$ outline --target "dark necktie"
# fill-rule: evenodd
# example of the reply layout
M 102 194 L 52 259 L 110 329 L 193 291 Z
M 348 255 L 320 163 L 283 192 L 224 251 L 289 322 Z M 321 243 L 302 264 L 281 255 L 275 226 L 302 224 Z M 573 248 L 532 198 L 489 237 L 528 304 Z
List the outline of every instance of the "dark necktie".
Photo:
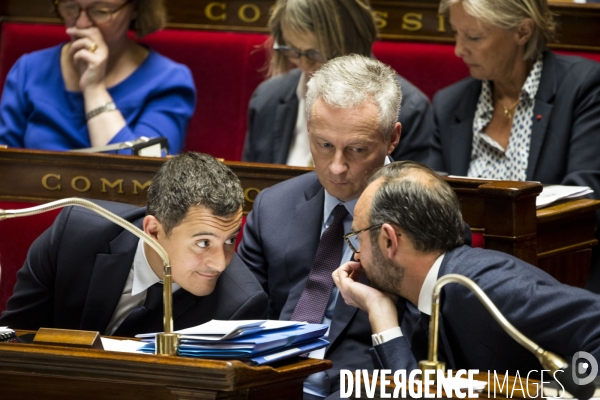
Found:
M 140 326 L 145 322 L 144 320 L 155 310 L 160 307 L 163 297 L 163 283 L 158 282 L 148 288 L 146 298 L 144 304 L 133 309 L 114 332 L 112 336 L 117 336 L 132 337 L 139 333 Z
M 343 238 L 344 233 L 343 220 L 349 214 L 344 205 L 337 205 L 333 212 L 333 222 L 322 234 L 309 276 L 304 289 L 292 315 L 291 320 L 301 321 L 305 321 L 309 323 L 321 323 L 333 288 L 333 283 L 332 272 L 339 267 L 342 256 L 344 239 Z
M 430 316 L 424 313 L 421 313 L 421 317 L 417 323 L 414 330 L 411 340 L 411 350 L 416 359 L 417 363 L 422 360 L 427 360 L 428 356 L 429 334 L 429 328 Z

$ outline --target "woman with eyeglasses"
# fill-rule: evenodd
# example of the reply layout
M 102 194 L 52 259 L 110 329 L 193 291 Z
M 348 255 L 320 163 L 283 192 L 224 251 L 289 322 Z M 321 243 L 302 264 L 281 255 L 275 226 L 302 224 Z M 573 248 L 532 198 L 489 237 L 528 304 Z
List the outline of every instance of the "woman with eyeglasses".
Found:
M 99 146 L 131 140 L 144 136 L 149 138 L 163 136 L 168 139 L 170 153 L 178 153 L 183 145 L 188 122 L 193 112 L 196 98 L 193 79 L 188 68 L 174 62 L 131 39 L 127 31 L 133 27 L 138 38 L 158 30 L 165 26 L 166 12 L 162 0 L 55 0 L 54 5 L 57 13 L 66 25 L 66 32 L 71 40 L 67 43 L 22 56 L 12 68 L 7 77 L 0 105 L 0 143 L 13 147 L 53 150 L 64 150 Z
M 277 0 L 272 12 L 269 23 L 271 37 L 267 44 L 272 50 L 269 72 L 270 79 L 260 85 L 253 94 L 249 107 L 248 130 L 242 159 L 248 161 L 304 166 L 312 166 L 304 109 L 304 101 L 307 80 L 327 61 L 335 57 L 354 53 L 370 57 L 377 32 L 369 0 Z M 426 96 L 408 81 L 400 77 L 403 95 L 400 119 L 402 126 L 402 139 L 392 154 L 394 160 L 407 159 L 423 162 L 427 161 L 430 139 L 433 132 L 433 124 L 430 104 Z

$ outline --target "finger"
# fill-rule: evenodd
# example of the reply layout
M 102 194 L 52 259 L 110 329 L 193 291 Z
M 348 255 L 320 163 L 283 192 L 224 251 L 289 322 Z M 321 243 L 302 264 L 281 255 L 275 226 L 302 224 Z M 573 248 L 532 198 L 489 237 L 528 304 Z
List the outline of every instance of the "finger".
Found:
M 92 53 L 96 52 L 98 49 L 98 43 L 95 42 L 88 38 L 82 38 L 72 42 L 69 51 L 70 55 L 73 56 L 78 52 L 83 50 Z
M 89 38 L 95 41 L 101 40 L 102 36 L 100 32 L 97 27 L 83 28 L 69 27 L 71 28 L 67 28 L 66 33 L 70 36 L 72 41 L 82 38 Z

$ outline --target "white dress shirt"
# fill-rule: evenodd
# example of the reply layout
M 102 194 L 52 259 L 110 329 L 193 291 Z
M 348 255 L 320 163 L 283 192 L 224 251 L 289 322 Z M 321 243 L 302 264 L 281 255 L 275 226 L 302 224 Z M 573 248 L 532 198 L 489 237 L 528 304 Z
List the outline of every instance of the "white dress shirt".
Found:
M 297 118 L 286 164 L 292 166 L 300 166 L 305 167 L 314 165 L 310 149 L 305 111 L 306 86 L 308 78 L 306 74 L 302 73 L 300 77 L 296 91 L 296 93 L 298 100 L 298 107 Z
M 121 296 L 110 322 L 107 327 L 106 334 L 112 334 L 129 314 L 134 309 L 144 304 L 148 288 L 161 280 L 152 269 L 147 260 L 144 247 L 144 243 L 140 238 L 136 251 L 132 265 Z M 180 289 L 179 284 L 173 283 L 172 286 L 173 293 Z

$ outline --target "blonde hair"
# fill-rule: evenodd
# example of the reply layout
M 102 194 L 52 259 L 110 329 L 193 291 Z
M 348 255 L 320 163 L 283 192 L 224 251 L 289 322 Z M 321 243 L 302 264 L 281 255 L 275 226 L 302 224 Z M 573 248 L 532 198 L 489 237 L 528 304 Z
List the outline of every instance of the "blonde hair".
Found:
M 536 59 L 546 48 L 549 41 L 553 40 L 556 28 L 556 24 L 553 15 L 550 11 L 546 0 L 441 0 L 439 8 L 439 13 L 446 14 L 451 6 L 456 4 L 461 3 L 467 13 L 477 19 L 494 25 L 502 29 L 509 30 L 517 28 L 525 19 L 530 19 L 534 22 L 534 27 L 532 35 L 525 47 L 524 58 L 526 60 Z
M 268 24 L 272 39 L 265 44 L 271 50 L 274 42 L 280 45 L 286 45 L 282 32 L 282 24 L 294 34 L 301 35 L 306 32 L 310 32 L 315 35 L 317 42 L 317 49 L 327 60 L 335 57 L 353 53 L 370 56 L 373 43 L 377 37 L 377 32 L 370 5 L 368 0 L 277 0 Z M 275 52 L 271 52 L 268 76 L 272 76 L 286 72 L 293 66 L 284 55 Z

